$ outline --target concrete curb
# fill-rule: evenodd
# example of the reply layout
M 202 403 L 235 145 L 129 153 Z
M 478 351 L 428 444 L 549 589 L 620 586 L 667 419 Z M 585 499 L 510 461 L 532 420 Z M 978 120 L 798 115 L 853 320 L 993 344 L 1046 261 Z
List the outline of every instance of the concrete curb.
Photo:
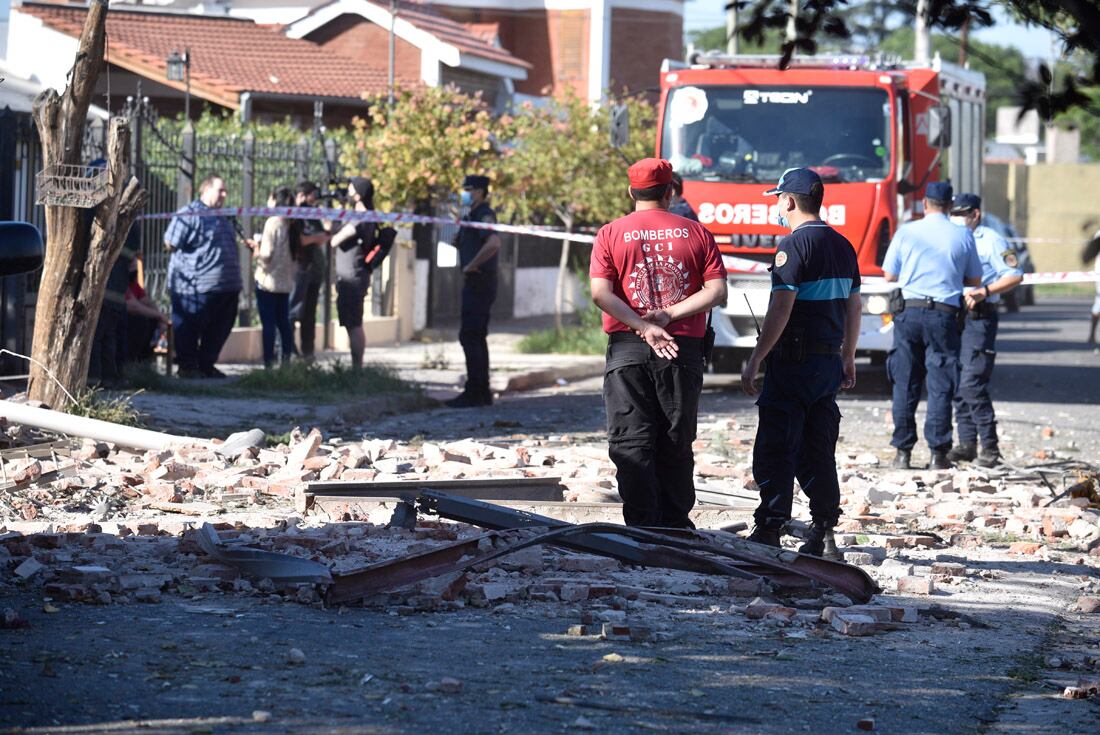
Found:
M 582 363 L 567 365 L 515 374 L 506 377 L 502 376 L 498 381 L 493 381 L 493 389 L 501 393 L 507 393 L 528 391 L 553 386 L 560 380 L 575 381 L 599 376 L 603 374 L 605 362 L 603 357 L 594 357 Z

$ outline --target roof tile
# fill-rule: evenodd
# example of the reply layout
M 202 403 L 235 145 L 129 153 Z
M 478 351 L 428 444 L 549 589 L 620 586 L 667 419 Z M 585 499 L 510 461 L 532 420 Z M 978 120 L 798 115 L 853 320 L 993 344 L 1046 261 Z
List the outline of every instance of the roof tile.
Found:
M 205 85 L 224 94 L 235 95 L 245 91 L 291 95 L 359 98 L 365 93 L 379 93 L 387 90 L 387 72 L 385 68 L 369 66 L 358 60 L 344 59 L 308 41 L 289 38 L 271 26 L 231 17 L 128 10 L 112 7 L 107 16 L 108 56 L 166 72 L 166 58 L 174 51 L 189 49 L 192 60 L 191 72 L 193 85 Z M 87 7 L 73 5 L 25 2 L 17 10 L 40 19 L 48 27 L 69 35 L 79 37 Z M 401 84 L 418 84 L 416 79 L 398 79 Z

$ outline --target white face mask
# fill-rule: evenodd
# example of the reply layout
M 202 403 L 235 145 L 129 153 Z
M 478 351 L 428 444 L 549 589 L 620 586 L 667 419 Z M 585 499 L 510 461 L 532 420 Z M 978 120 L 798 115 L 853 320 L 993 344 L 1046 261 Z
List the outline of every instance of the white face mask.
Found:
M 950 216 L 950 220 L 953 224 L 964 227 L 968 226 L 967 218 L 964 216 Z

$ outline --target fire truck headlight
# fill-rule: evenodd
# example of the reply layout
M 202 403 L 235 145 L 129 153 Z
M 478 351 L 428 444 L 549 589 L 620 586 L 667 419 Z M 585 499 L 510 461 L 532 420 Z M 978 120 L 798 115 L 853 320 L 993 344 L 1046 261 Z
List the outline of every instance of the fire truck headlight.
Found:
M 867 313 L 874 315 L 880 315 L 886 313 L 888 309 L 888 301 L 885 296 L 876 294 L 868 297 L 865 302 L 864 307 Z

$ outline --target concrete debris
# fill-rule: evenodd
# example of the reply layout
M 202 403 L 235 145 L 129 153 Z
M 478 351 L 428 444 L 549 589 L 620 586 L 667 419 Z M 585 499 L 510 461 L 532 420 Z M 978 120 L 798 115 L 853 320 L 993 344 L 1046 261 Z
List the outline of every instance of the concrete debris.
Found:
M 574 523 L 588 522 L 597 506 L 608 520 L 618 516 L 614 471 L 604 446 L 584 446 L 560 438 L 408 443 L 378 437 L 345 442 L 314 429 L 293 432 L 287 443 L 268 448 L 262 432 L 245 432 L 220 443 L 191 443 L 139 452 L 93 440 L 69 443 L 69 451 L 37 451 L 3 456 L 0 498 L 0 597 L 8 585 L 40 590 L 53 604 L 157 604 L 177 596 L 240 595 L 321 607 L 328 577 L 478 537 L 483 531 L 463 523 L 419 518 L 409 528 L 387 527 L 397 500 L 369 497 L 345 506 L 304 507 L 305 483 L 317 481 L 366 483 L 401 482 L 418 489 L 439 481 L 561 478 L 565 502 L 526 501 L 509 505 Z M 838 454 L 844 512 L 836 535 L 844 559 L 899 596 L 880 595 L 865 606 L 831 595 L 796 601 L 754 581 L 624 565 L 614 559 L 548 547 L 528 547 L 456 573 L 445 574 L 363 600 L 401 614 L 474 608 L 505 616 L 525 605 L 557 605 L 583 615 L 579 624 L 563 626 L 569 634 L 618 641 L 658 640 L 671 633 L 658 623 L 662 615 L 707 604 L 719 605 L 755 629 L 778 627 L 786 634 L 810 627 L 826 637 L 878 635 L 904 626 L 971 623 L 917 612 L 928 608 L 926 596 L 944 600 L 997 574 L 973 559 L 1056 560 L 1095 566 L 1100 550 L 1100 502 L 1094 474 L 1069 477 L 1061 490 L 1026 472 L 965 467 L 946 471 L 892 471 L 875 453 Z M 726 421 L 699 430 L 697 475 L 708 478 L 701 499 L 714 498 L 715 528 L 746 519 L 756 496 L 748 458 L 752 430 Z M 1074 609 L 1089 615 L 1100 610 L 1099 600 L 1084 587 Z M 286 661 L 300 664 L 306 657 L 296 648 L 286 653 Z M 806 519 L 809 510 L 799 496 L 795 515 Z M 19 427 L 4 428 L 13 439 Z

